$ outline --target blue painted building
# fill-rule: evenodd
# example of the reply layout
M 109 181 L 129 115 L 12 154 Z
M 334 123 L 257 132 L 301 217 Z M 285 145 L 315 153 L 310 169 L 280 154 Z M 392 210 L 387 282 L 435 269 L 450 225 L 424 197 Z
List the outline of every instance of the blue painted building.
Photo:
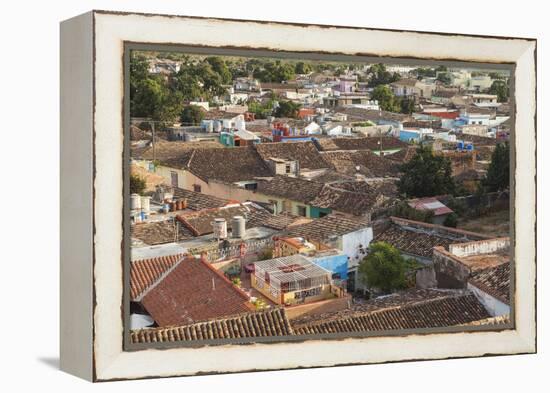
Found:
M 317 251 L 312 255 L 308 257 L 311 262 L 331 272 L 332 272 L 332 278 L 335 279 L 348 280 L 348 258 L 346 254 L 337 250 L 328 250 L 326 251 Z

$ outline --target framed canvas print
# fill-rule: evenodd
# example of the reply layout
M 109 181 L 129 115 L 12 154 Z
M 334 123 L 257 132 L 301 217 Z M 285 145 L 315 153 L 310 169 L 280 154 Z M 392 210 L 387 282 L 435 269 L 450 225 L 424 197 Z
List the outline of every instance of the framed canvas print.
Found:
M 93 11 L 61 23 L 61 369 L 89 380 L 99 381 L 510 354 L 536 352 L 536 40 L 529 39 L 174 16 Z

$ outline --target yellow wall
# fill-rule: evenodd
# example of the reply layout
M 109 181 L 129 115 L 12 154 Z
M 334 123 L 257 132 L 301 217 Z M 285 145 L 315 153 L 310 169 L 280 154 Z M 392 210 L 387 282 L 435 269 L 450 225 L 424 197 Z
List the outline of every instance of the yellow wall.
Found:
M 251 276 L 251 285 L 265 296 L 274 302 L 278 304 L 291 304 L 289 305 L 298 304 L 310 303 L 314 302 L 328 299 L 337 296 L 332 293 L 331 286 L 330 284 L 322 285 L 321 290 L 319 295 L 308 297 L 306 297 L 304 302 L 298 301 L 295 297 L 295 293 L 302 291 L 287 292 L 283 294 L 283 299 L 282 303 L 280 294 L 278 297 L 272 295 L 270 288 L 268 284 L 264 285 L 265 286 L 260 288 L 253 273 Z

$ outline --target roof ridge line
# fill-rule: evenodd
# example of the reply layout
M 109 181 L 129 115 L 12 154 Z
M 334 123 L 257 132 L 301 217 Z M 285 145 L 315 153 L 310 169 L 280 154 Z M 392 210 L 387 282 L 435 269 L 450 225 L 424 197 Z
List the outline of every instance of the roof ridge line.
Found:
M 174 265 L 168 269 L 159 276 L 156 281 L 147 288 L 142 291 L 142 293 L 137 296 L 134 300 L 134 301 L 141 302 L 146 295 L 153 289 L 160 284 L 161 281 L 178 266 L 184 260 L 189 256 L 186 254 L 181 254 L 181 258 L 178 262 L 174 263 Z

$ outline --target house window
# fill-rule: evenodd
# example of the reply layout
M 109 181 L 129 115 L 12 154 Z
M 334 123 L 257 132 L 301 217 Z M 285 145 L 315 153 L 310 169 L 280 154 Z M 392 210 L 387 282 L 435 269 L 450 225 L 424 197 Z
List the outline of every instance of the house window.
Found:
M 301 216 L 305 217 L 307 214 L 307 210 L 305 206 L 302 206 L 298 205 L 297 208 L 297 212 L 299 216 Z
M 193 184 L 193 191 L 199 193 L 201 192 L 201 185 L 195 184 Z
M 256 190 L 257 188 L 257 183 L 247 183 L 249 184 L 245 184 L 244 188 L 248 190 Z

